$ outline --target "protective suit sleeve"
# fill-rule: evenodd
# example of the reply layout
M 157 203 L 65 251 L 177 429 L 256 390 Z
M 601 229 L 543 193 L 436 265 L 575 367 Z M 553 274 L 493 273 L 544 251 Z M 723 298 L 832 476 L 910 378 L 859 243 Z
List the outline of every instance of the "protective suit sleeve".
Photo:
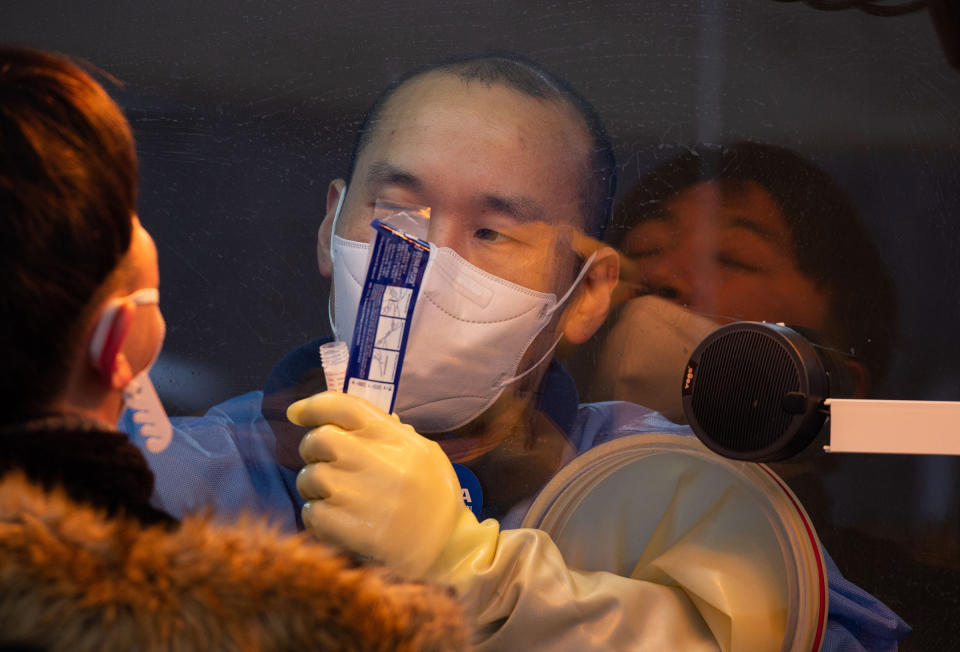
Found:
M 305 501 L 303 520 L 306 528 L 321 538 L 382 562 L 399 574 L 450 585 L 458 591 L 476 632 L 475 644 L 481 649 L 649 649 L 718 650 L 710 629 L 682 588 L 622 577 L 606 572 L 587 573 L 568 569 L 555 543 L 543 531 L 524 529 L 502 532 L 495 520 L 478 523 L 462 501 L 455 473 L 439 446 L 363 399 L 330 391 L 293 404 L 287 412 L 292 422 L 311 428 L 300 447 L 306 464 L 296 483 Z
M 842 575 L 830 555 L 824 549 L 824 558 L 830 579 L 829 618 L 822 652 L 896 652 L 899 648 L 899 642 L 911 632 L 912 628 L 885 604 L 848 580 Z
M 426 572 L 425 579 L 453 586 L 475 628 L 474 643 L 479 650 L 528 649 L 571 650 L 718 650 L 718 644 L 683 588 L 627 578 L 605 572 L 582 572 L 567 568 L 559 549 L 545 532 L 532 529 L 500 530 L 495 520 L 478 523 L 470 510 L 463 509 L 458 524 L 435 564 Z
M 296 473 L 276 464 L 276 445 L 273 432 L 261 414 L 261 392 L 249 392 L 213 407 L 202 417 L 172 417 L 172 441 L 164 450 L 157 452 L 147 448 L 149 440 L 142 436 L 130 410 L 124 411 L 118 426 L 143 453 L 155 477 L 152 505 L 178 518 L 197 512 L 211 512 L 216 520 L 233 521 L 244 513 L 257 513 L 284 531 L 295 533 L 300 502 L 294 486 Z

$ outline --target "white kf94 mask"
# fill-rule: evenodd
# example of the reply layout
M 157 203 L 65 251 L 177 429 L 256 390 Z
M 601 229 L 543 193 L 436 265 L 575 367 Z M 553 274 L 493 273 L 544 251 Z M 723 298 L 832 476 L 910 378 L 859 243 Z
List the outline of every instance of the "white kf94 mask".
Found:
M 413 313 L 394 409 L 403 421 L 422 433 L 446 432 L 467 424 L 491 406 L 507 386 L 533 370 L 549 357 L 560 339 L 531 367 L 518 373 L 518 368 L 524 353 L 581 281 L 593 259 L 593 255 L 586 261 L 570 289 L 558 300 L 555 294 L 535 291 L 505 280 L 476 267 L 448 248 L 430 243 L 430 255 Z M 331 321 L 336 338 L 351 343 L 363 285 L 367 269 L 370 244 L 348 240 L 333 234 L 331 248 L 333 267 L 334 302 Z

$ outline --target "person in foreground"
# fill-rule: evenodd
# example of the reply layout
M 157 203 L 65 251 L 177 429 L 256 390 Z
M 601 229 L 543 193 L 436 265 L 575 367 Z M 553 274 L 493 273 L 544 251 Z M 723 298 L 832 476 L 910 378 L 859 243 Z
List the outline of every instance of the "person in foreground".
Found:
M 404 576 L 429 578 L 455 587 L 475 628 L 474 645 L 484 649 L 779 649 L 784 634 L 771 605 L 761 604 L 762 618 L 744 617 L 746 603 L 723 604 L 721 589 L 744 583 L 750 562 L 748 549 L 734 554 L 734 563 L 709 566 L 696 580 L 710 576 L 721 590 L 705 598 L 683 576 L 690 554 L 679 555 L 678 573 L 666 576 L 641 568 L 628 576 L 567 568 L 562 552 L 544 531 L 516 528 L 537 492 L 558 470 L 577 455 L 614 438 L 643 432 L 690 433 L 645 408 L 623 402 L 579 406 L 572 380 L 551 357 L 559 338 L 582 344 L 604 323 L 618 275 L 617 252 L 597 244 L 609 212 L 616 174 L 610 145 L 595 111 L 565 83 L 531 62 L 504 56 L 454 60 L 411 73 L 389 88 L 372 107 L 360 132 L 348 176 L 329 183 L 326 215 L 317 235 L 320 273 L 332 276 L 331 316 L 336 338 L 350 342 L 364 276 L 372 216 L 378 201 L 430 207 L 427 238 L 436 257 L 414 312 L 393 416 L 356 397 L 324 390 L 317 340 L 298 348 L 277 364 L 263 391 L 234 398 L 198 419 L 174 420 L 174 445 L 149 458 L 162 483 L 157 500 L 183 511 L 202 505 L 171 483 L 173 468 L 194 467 L 202 500 L 229 509 L 238 498 L 266 506 L 277 517 L 298 504 L 289 492 L 292 479 L 303 498 L 302 523 L 319 537 L 376 560 Z M 249 467 L 256 483 L 216 484 L 210 458 L 185 463 L 182 451 L 224 451 L 216 463 L 240 471 Z M 887 646 L 903 636 L 894 614 L 854 586 L 850 593 L 867 605 L 863 613 L 890 616 L 869 634 Z M 479 521 L 460 499 L 461 491 L 451 460 L 471 470 L 484 494 Z M 855 644 L 861 622 L 833 621 L 827 642 Z M 243 455 L 267 456 L 275 450 L 283 469 Z
M 235 649 L 462 649 L 467 638 L 458 607 L 446 590 L 389 579 L 383 570 L 360 567 L 328 547 L 294 536 L 283 536 L 252 518 L 232 526 L 214 525 L 200 515 L 178 520 L 150 504 L 154 478 L 141 452 L 114 428 L 134 380 L 146 371 L 162 345 L 165 325 L 159 308 L 157 255 L 154 243 L 136 216 L 136 161 L 130 128 L 117 106 L 91 77 L 65 58 L 31 50 L 0 48 L 0 294 L 3 410 L 0 414 L 0 648 L 26 650 Z

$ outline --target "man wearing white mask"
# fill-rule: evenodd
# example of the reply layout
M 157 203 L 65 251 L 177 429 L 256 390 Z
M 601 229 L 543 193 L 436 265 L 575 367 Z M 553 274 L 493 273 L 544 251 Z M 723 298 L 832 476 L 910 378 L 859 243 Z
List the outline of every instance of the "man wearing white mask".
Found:
M 150 462 L 201 479 L 193 496 L 170 484 L 160 487 L 160 500 L 175 511 L 212 503 L 228 515 L 232 499 L 260 505 L 288 525 L 298 504 L 293 483 L 305 500 L 303 522 L 310 531 L 407 576 L 431 579 L 457 588 L 477 630 L 475 643 L 494 649 L 732 649 L 708 624 L 680 582 L 655 583 L 609 573 L 583 573 L 567 568 L 560 550 L 543 531 L 514 528 L 543 484 L 574 456 L 606 440 L 633 432 L 685 432 L 649 410 L 627 404 L 579 407 L 572 380 L 550 357 L 560 337 L 581 344 L 603 323 L 618 274 L 616 252 L 595 243 L 605 223 L 614 186 L 614 161 L 603 129 L 591 107 L 560 80 L 527 61 L 484 56 L 445 63 L 406 76 L 387 90 L 370 111 L 360 134 L 348 176 L 329 184 L 326 215 L 318 234 L 319 271 L 333 277 L 332 320 L 337 337 L 349 342 L 364 277 L 371 222 L 378 200 L 429 207 L 431 216 L 425 236 L 433 256 L 414 313 L 393 416 L 358 398 L 325 390 L 316 341 L 297 349 L 277 364 L 262 393 L 247 394 L 222 404 L 200 419 L 175 420 L 174 444 Z M 470 468 L 484 496 L 478 520 L 460 499 L 461 487 L 450 460 Z M 751 640 L 778 650 L 783 633 L 771 628 Z M 187 460 L 173 453 L 182 441 L 205 453 Z M 271 466 L 267 457 L 274 449 L 283 467 Z M 284 423 L 284 413 L 310 432 Z M 221 468 L 234 476 L 218 483 Z M 506 320 L 517 327 L 500 332 Z
M 352 172 L 349 193 L 344 179 L 331 182 L 318 253 L 322 274 L 332 274 L 331 233 L 338 202 L 343 198 L 342 249 L 363 249 L 369 238 L 374 203 L 378 198 L 428 204 L 434 215 L 429 237 L 483 274 L 496 276 L 498 287 L 518 298 L 548 299 L 555 307 L 512 345 L 500 336 L 496 352 L 469 351 L 487 364 L 495 353 L 505 370 L 462 392 L 472 367 L 454 364 L 441 379 L 417 367 L 425 361 L 408 354 L 403 373 L 423 380 L 408 384 L 430 406 L 431 433 L 457 425 L 456 432 L 445 437 L 444 449 L 456 461 L 476 460 L 474 471 L 487 492 L 485 514 L 502 517 L 523 499 L 530 499 L 549 477 L 578 451 L 566 433 L 576 416 L 576 394 L 569 376 L 550 362 L 550 351 L 561 335 L 572 342 L 584 341 L 603 321 L 618 274 L 613 249 L 580 246 L 584 233 L 599 237 L 609 209 L 614 183 L 613 156 L 602 125 L 591 107 L 557 79 L 545 80 L 539 70 L 512 61 L 480 59 L 471 80 L 439 72 L 434 75 L 454 81 L 414 96 L 399 82 L 383 95 L 381 105 L 395 95 L 404 98 L 404 115 L 424 106 L 419 126 L 401 131 L 410 135 L 439 117 L 430 114 L 430 106 L 448 92 L 485 103 L 470 112 L 481 124 L 459 124 L 460 106 L 447 110 L 447 135 L 405 144 L 408 159 L 438 154 L 431 174 L 442 172 L 452 183 L 430 195 L 416 195 L 414 187 L 424 180 L 396 166 L 378 164 L 360 173 Z M 302 502 L 295 488 L 296 472 L 303 464 L 297 449 L 305 430 L 291 425 L 284 414 L 291 403 L 325 389 L 317 342 L 307 343 L 278 362 L 262 391 L 243 395 L 212 408 L 204 418 L 174 418 L 175 433 L 168 449 L 146 455 L 157 475 L 165 479 L 157 491 L 156 502 L 174 515 L 208 507 L 227 519 L 247 508 L 268 515 L 281 527 L 294 529 Z M 379 108 L 374 108 L 358 141 L 357 153 L 375 152 L 379 142 Z M 510 121 L 516 99 L 523 101 L 521 119 Z M 351 320 L 350 310 L 333 311 L 337 320 Z M 523 473 L 504 473 L 503 464 L 525 469 Z M 348 297 L 346 291 L 333 293 L 336 304 Z M 346 277 L 337 273 L 333 284 L 339 288 Z M 125 416 L 124 426 L 135 431 L 137 425 Z M 425 345 L 441 357 L 446 350 Z M 523 509 L 515 510 L 517 524 Z M 431 342 L 441 334 L 426 335 Z
M 595 120 L 560 81 L 523 62 L 503 58 L 456 62 L 406 78 L 372 110 L 355 156 L 349 185 L 338 179 L 329 185 L 327 216 L 320 230 L 318 250 L 321 272 L 333 275 L 333 325 L 337 338 L 351 341 L 366 265 L 372 207 L 382 201 L 430 207 L 427 233 L 431 256 L 413 313 L 396 400 L 396 419 L 349 395 L 328 392 L 294 404 L 289 413 L 293 422 L 316 427 L 298 446 L 308 465 L 300 473 L 297 486 L 305 500 L 304 525 L 319 536 L 382 562 L 405 576 L 428 578 L 457 587 L 477 629 L 476 644 L 489 648 L 612 649 L 651 645 L 672 649 L 715 649 L 714 637 L 682 589 L 608 574 L 584 574 L 567 568 L 558 549 L 544 532 L 530 529 L 502 532 L 493 518 L 480 523 L 460 499 L 461 492 L 450 459 L 474 470 L 483 495 L 482 515 L 517 521 L 525 503 L 581 446 L 540 399 L 541 393 L 575 402 L 562 371 L 548 368 L 553 348 L 561 336 L 574 344 L 583 342 L 602 324 L 617 277 L 617 257 L 609 247 L 580 248 L 584 233 L 597 235 L 607 210 L 613 175 L 606 139 Z
M 508 60 L 483 60 L 423 74 L 397 86 L 371 114 L 356 154 L 349 189 L 341 179 L 329 184 L 328 214 L 320 228 L 318 250 L 321 273 L 333 276 L 332 319 L 337 338 L 350 342 L 359 299 L 357 279 L 364 275 L 373 203 L 380 200 L 428 205 L 431 212 L 426 239 L 438 248 L 415 310 L 395 409 L 405 421 L 424 433 L 434 433 L 454 461 L 475 459 L 517 438 L 511 458 L 522 453 L 528 440 L 539 439 L 535 455 L 545 480 L 571 451 L 563 429 L 536 421 L 543 415 L 536 402 L 554 345 L 562 337 L 576 344 L 585 340 L 604 320 L 618 273 L 613 249 L 577 250 L 583 231 L 598 236 L 608 206 L 613 180 L 612 156 L 598 120 L 561 93 L 559 82 L 538 77 L 540 72 Z M 530 85 L 540 95 L 529 95 L 509 84 L 510 73 Z M 502 469 L 490 468 L 495 478 L 479 478 L 484 487 L 505 482 Z M 503 496 L 503 509 L 529 495 Z M 543 459 L 544 449 L 552 450 L 552 460 Z
M 728 589 L 726 614 L 731 630 L 716 626 L 680 572 L 665 586 L 605 573 L 584 574 L 566 567 L 560 550 L 542 531 L 505 529 L 492 519 L 481 522 L 457 500 L 457 480 L 446 458 L 475 470 L 485 499 L 479 515 L 499 518 L 504 526 L 516 526 L 532 494 L 571 457 L 620 432 L 677 431 L 653 413 L 624 404 L 583 410 L 563 427 L 549 399 L 576 400 L 563 385 L 564 373 L 546 363 L 560 338 L 579 345 L 594 333 L 607 315 L 617 263 L 611 249 L 583 244 L 599 234 L 607 205 L 590 194 L 613 176 L 596 162 L 605 141 L 592 113 L 561 82 L 524 63 L 506 60 L 457 62 L 407 78 L 372 109 L 355 152 L 349 187 L 340 179 L 329 184 L 328 215 L 320 229 L 318 251 L 321 272 L 334 275 L 332 320 L 336 337 L 350 342 L 366 269 L 371 210 L 378 200 L 428 206 L 432 267 L 428 265 L 414 312 L 392 419 L 351 396 L 327 393 L 293 404 L 288 415 L 298 424 L 314 427 L 298 448 L 307 463 L 296 485 L 305 499 L 304 525 L 319 536 L 379 560 L 403 574 L 448 583 L 456 587 L 479 629 L 476 642 L 488 648 L 621 649 L 649 645 L 663 649 L 778 649 L 784 632 L 751 621 Z M 746 581 L 733 564 L 712 567 L 713 582 L 733 586 Z M 853 641 L 838 622 L 827 633 L 827 649 Z M 680 546 L 661 555 L 684 559 Z

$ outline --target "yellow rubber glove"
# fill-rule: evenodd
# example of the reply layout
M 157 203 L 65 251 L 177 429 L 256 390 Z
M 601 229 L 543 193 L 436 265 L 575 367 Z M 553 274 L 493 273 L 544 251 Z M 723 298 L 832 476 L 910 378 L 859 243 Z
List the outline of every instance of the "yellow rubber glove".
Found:
M 455 588 L 475 631 L 473 644 L 477 650 L 523 649 L 576 650 L 590 649 L 683 650 L 687 652 L 718 649 L 709 629 L 682 589 L 605 573 L 581 573 L 566 567 L 562 555 L 544 531 L 526 529 L 502 532 L 494 519 L 479 523 L 463 502 L 455 472 L 439 446 L 363 399 L 329 391 L 291 405 L 287 414 L 292 422 L 312 429 L 301 443 L 301 454 L 307 464 L 298 477 L 297 488 L 307 503 L 303 510 L 304 525 L 316 536 L 377 560 L 403 576 L 446 584 Z
M 421 436 L 394 415 L 388 415 L 366 400 L 338 392 L 326 392 L 295 403 L 288 408 L 287 416 L 295 424 L 314 428 L 301 440 L 300 453 L 306 464 L 297 477 L 297 489 L 306 502 L 301 513 L 305 527 L 318 537 L 379 561 L 398 573 L 411 578 L 420 578 L 435 561 L 452 533 L 464 506 L 456 473 L 438 444 Z

